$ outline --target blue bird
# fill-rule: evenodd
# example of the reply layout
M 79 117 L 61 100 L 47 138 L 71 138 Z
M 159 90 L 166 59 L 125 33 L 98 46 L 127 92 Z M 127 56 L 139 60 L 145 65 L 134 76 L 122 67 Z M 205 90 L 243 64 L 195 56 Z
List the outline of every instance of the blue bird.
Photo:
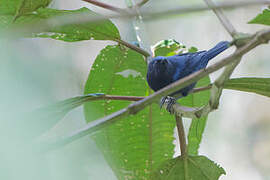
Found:
M 225 50 L 230 46 L 230 42 L 226 41 L 223 41 L 218 43 L 215 47 L 207 51 L 201 51 L 193 53 L 186 53 L 167 57 L 159 56 L 156 57 L 151 60 L 148 65 L 147 76 L 147 81 L 150 87 L 155 91 L 157 91 L 170 84 L 195 72 L 206 67 L 209 61 L 210 60 Z M 168 104 L 167 109 L 172 114 L 172 105 L 177 101 L 175 100 L 182 97 L 187 96 L 190 91 L 195 87 L 196 83 L 195 82 L 173 93 L 166 97 L 161 99 L 161 108 L 166 100 L 168 100 Z

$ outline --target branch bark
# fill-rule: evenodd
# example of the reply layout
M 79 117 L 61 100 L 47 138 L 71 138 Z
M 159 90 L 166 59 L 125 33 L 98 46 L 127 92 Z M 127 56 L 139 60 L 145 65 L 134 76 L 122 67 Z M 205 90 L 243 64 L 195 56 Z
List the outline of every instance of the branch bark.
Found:
M 81 0 L 97 6 L 102 8 L 106 9 L 122 14 L 126 14 L 129 12 L 125 9 L 121 8 L 107 4 L 96 0 Z
M 181 156 L 187 156 L 187 147 L 186 140 L 185 131 L 182 118 L 181 116 L 175 115 L 176 125 L 178 133 L 180 148 Z

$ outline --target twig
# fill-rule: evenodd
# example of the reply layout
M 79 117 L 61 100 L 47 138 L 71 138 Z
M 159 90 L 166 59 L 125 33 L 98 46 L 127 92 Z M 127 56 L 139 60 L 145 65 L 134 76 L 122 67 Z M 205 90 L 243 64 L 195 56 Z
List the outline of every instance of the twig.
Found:
M 263 4 L 268 5 L 270 4 L 270 1 L 268 0 L 259 0 L 261 1 L 256 0 L 252 1 L 250 0 L 248 1 L 244 1 L 240 2 L 236 1 L 226 2 L 221 2 L 212 6 L 211 8 L 200 5 L 194 6 L 195 5 L 191 6 L 182 7 L 174 9 L 167 11 L 156 12 L 148 11 L 142 11 L 141 15 L 145 18 L 143 19 L 157 19 L 163 17 L 180 14 L 187 13 L 203 11 L 215 9 L 220 9 L 220 8 L 224 9 L 241 7 L 257 5 Z M 129 12 L 129 14 L 128 15 L 124 14 L 109 16 L 109 18 L 118 18 L 120 17 L 125 18 L 129 18 L 133 17 L 137 15 L 136 12 Z M 106 5 L 108 6 L 112 6 L 107 4 L 104 5 L 103 6 L 95 4 L 96 5 L 115 12 L 119 12 L 127 9 L 116 8 L 118 7 L 110 8 L 106 8 Z M 115 8 L 117 9 L 121 9 L 120 11 L 116 10 L 112 10 Z M 92 1 L 94 0 L 90 0 Z
M 123 45 L 141 54 L 145 56 L 145 57 L 149 57 L 150 55 L 148 52 L 141 48 L 127 42 L 120 39 L 114 39 L 114 41 L 118 42 L 118 43 Z
M 141 7 L 149 1 L 150 0 L 142 0 L 142 1 L 136 4 L 135 7 Z
M 220 21 L 223 26 L 232 37 L 236 37 L 235 36 L 237 32 L 236 30 L 229 20 L 223 13 L 221 9 L 219 9 L 215 8 L 215 3 L 211 0 L 204 0 L 204 1 L 208 6 L 208 7 L 212 9 Z
M 81 0 L 95 5 L 97 5 L 95 6 L 101 7 L 105 9 L 106 9 L 122 14 L 126 14 L 129 12 L 125 9 L 116 7 L 102 2 L 95 0 Z
M 208 84 L 210 85 L 204 87 L 194 88 L 193 91 L 192 89 L 190 93 L 196 93 L 207 90 L 211 89 L 212 85 L 213 84 Z
M 242 47 L 238 49 L 231 55 L 210 66 L 206 68 L 196 72 L 186 77 L 181 79 L 174 83 L 143 99 L 132 104 L 127 107 L 95 121 L 89 123 L 83 128 L 69 135 L 58 140 L 51 145 L 55 146 L 64 145 L 86 135 L 91 134 L 100 129 L 107 126 L 109 124 L 113 123 L 117 120 L 132 114 L 136 114 L 147 106 L 154 102 L 160 101 L 160 98 L 172 93 L 192 83 L 197 81 L 213 72 L 214 72 L 231 63 L 235 62 L 235 60 L 251 50 L 261 44 L 266 43 L 270 40 L 270 29 L 266 29 L 268 30 L 263 30 L 256 33 L 249 43 Z M 204 111 L 207 115 L 210 111 Z M 203 115 L 202 113 L 199 115 Z M 195 111 L 198 112 L 200 111 Z
M 187 154 L 187 148 L 186 141 L 185 132 L 183 124 L 183 121 L 181 116 L 175 115 L 176 124 L 178 133 L 180 148 L 181 156 L 186 156 Z
M 175 115 L 176 125 L 178 133 L 180 147 L 181 157 L 183 158 L 184 164 L 184 174 L 185 180 L 189 180 L 188 165 L 188 158 L 187 147 L 186 140 L 185 131 L 182 118 L 181 116 Z
M 23 33 L 28 32 L 36 32 L 45 31 L 52 25 L 60 27 L 61 26 L 73 24 L 82 24 L 88 22 L 102 22 L 102 20 L 106 20 L 109 18 L 131 18 L 138 15 L 134 12 L 131 13 L 127 15 L 121 15 L 121 14 L 105 16 L 99 16 L 94 17 L 84 16 L 83 14 L 75 15 L 66 15 L 63 17 L 56 18 L 56 17 L 49 19 L 45 21 L 42 21 L 42 23 L 36 23 L 30 27 L 21 28 L 13 31 L 11 34 L 21 34 L 22 30 L 24 30 Z M 175 15 L 186 13 L 196 12 L 210 10 L 209 7 L 201 6 L 196 6 L 192 5 L 194 6 L 179 7 L 181 8 L 174 9 L 167 11 L 154 12 L 152 11 L 141 11 L 141 16 L 142 14 L 143 18 L 148 20 Z M 231 2 L 225 2 L 217 4 L 211 8 L 224 8 L 222 9 L 231 8 L 242 7 L 254 5 L 258 5 L 263 4 L 268 5 L 270 4 L 270 0 L 263 0 L 259 1 L 255 1 Z M 7 30 L 10 31 L 10 29 Z

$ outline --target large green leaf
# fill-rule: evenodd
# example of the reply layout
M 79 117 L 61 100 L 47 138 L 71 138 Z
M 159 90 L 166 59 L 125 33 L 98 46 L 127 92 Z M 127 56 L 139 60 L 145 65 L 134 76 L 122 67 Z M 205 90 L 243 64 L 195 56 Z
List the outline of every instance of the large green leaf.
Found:
M 229 89 L 238 90 L 240 91 L 251 92 L 265 96 L 270 97 L 270 78 L 234 78 L 236 79 L 231 79 L 225 82 L 224 88 Z
M 109 40 L 120 39 L 119 31 L 116 27 L 111 21 L 107 19 L 99 21 L 95 21 L 83 22 L 80 21 L 80 16 L 85 18 L 94 19 L 102 17 L 86 8 L 82 8 L 77 10 L 60 10 L 45 8 L 46 9 L 40 8 L 35 13 L 19 17 L 14 23 L 13 20 L 13 16 L 9 15 L 4 15 L 0 16 L 0 29 L 17 29 L 23 27 L 28 27 L 28 33 L 23 35 L 29 37 L 37 37 L 50 38 L 70 42 L 93 39 L 98 40 Z M 66 22 L 68 19 L 72 20 L 71 23 Z M 48 24 L 49 20 L 53 20 L 53 23 L 49 23 Z M 65 23 L 63 23 L 63 17 L 65 20 Z
M 173 131 L 175 124 L 173 117 L 163 110 L 161 110 L 157 104 L 153 104 L 152 106 L 148 107 L 136 115 L 127 117 L 117 121 L 113 124 L 97 132 L 93 137 L 99 147 L 110 165 L 119 179 L 148 179 L 151 170 L 156 168 L 164 161 L 172 158 L 174 152 L 173 137 Z M 150 90 L 145 79 L 146 73 L 146 63 L 141 55 L 133 51 L 117 46 L 108 46 L 100 52 L 93 65 L 85 86 L 85 94 L 100 92 L 113 95 L 122 95 L 145 96 L 149 95 Z M 84 105 L 86 121 L 90 122 L 107 115 L 120 109 L 124 108 L 130 104 L 130 102 L 122 101 L 103 100 L 101 101 L 89 102 Z
M 264 12 L 260 14 L 255 17 L 255 18 L 248 22 L 250 24 L 257 24 L 270 25 L 270 9 L 266 9 L 263 11 Z
M 226 174 L 223 168 L 219 166 L 204 156 L 188 156 L 186 160 L 182 157 L 178 157 L 174 159 L 169 160 L 161 166 L 161 167 L 157 169 L 153 175 L 153 179 L 158 180 L 218 180 L 219 178 L 222 174 Z

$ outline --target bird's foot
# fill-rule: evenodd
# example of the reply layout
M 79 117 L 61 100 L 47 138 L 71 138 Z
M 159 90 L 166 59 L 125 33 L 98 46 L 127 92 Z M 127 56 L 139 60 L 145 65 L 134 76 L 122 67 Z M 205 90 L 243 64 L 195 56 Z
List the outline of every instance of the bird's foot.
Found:
M 165 96 L 167 97 L 163 97 L 160 102 L 160 107 L 161 109 L 166 102 L 166 109 L 170 114 L 174 114 L 174 111 L 173 106 L 176 102 L 176 99 L 175 98 L 170 96 Z

